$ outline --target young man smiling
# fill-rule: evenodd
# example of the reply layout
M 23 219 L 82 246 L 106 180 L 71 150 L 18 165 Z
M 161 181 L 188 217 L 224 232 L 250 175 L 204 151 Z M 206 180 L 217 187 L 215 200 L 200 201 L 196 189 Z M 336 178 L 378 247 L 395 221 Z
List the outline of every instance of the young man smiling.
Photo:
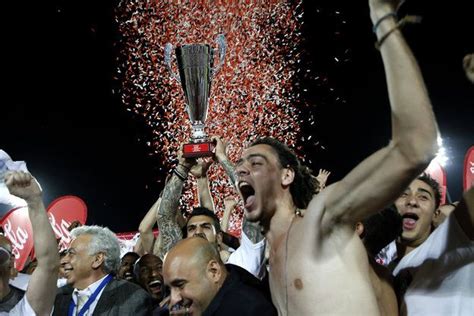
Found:
M 432 224 L 439 212 L 440 195 L 438 183 L 427 175 L 422 175 L 412 182 L 397 200 L 395 204 L 403 219 L 403 232 L 396 245 L 398 259 L 393 262 L 397 264 L 393 272 L 401 306 L 401 315 L 471 315 L 474 308 L 474 296 L 473 292 L 474 276 L 474 188 L 466 192 L 462 201 L 448 217 L 435 230 Z

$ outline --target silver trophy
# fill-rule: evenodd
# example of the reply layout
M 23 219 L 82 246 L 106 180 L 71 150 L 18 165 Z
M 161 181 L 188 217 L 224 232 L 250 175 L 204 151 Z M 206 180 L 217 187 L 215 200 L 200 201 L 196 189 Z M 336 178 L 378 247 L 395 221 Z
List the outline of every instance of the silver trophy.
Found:
M 192 129 L 191 142 L 183 145 L 183 157 L 200 157 L 213 155 L 214 144 L 209 139 L 205 131 L 205 123 L 207 116 L 209 104 L 209 98 L 212 79 L 223 64 L 226 50 L 226 44 L 224 35 L 219 35 L 216 40 L 218 46 L 219 58 L 219 63 L 214 68 L 214 51 L 209 44 L 192 44 L 179 46 L 175 49 L 177 65 L 178 65 L 179 75 L 173 72 L 171 64 L 171 54 L 173 47 L 170 43 L 165 44 L 164 55 L 165 63 L 172 77 L 180 82 L 184 91 L 186 104 L 186 110 L 192 125 Z

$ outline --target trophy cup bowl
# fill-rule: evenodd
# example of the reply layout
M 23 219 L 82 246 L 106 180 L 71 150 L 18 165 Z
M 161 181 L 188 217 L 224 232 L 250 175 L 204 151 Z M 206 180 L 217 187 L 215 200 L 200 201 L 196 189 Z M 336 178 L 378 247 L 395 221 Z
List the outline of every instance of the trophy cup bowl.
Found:
M 172 46 L 169 42 L 165 47 L 165 62 L 174 79 L 179 80 L 184 92 L 187 112 L 191 123 L 192 131 L 190 142 L 183 145 L 183 158 L 212 156 L 214 149 L 214 143 L 210 141 L 205 131 L 205 122 L 207 118 L 212 79 L 218 69 L 222 66 L 225 52 L 225 40 L 222 34 L 217 39 L 219 47 L 220 62 L 217 67 L 213 68 L 214 60 L 214 51 L 209 44 L 191 44 L 178 46 L 175 51 L 179 75 L 174 74 L 171 68 L 171 54 Z

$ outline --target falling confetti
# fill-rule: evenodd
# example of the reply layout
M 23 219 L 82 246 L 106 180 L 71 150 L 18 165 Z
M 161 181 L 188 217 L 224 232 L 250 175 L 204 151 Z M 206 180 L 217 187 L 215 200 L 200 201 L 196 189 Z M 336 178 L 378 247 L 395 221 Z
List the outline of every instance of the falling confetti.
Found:
M 150 149 L 150 154 L 160 158 L 166 168 L 172 168 L 176 162 L 177 153 L 181 144 L 189 141 L 191 131 L 189 119 L 185 110 L 184 95 L 179 82 L 173 80 L 164 62 L 164 47 L 168 42 L 175 46 L 194 43 L 206 43 L 217 49 L 216 39 L 219 34 L 225 34 L 227 46 L 224 65 L 213 79 L 206 128 L 208 135 L 216 135 L 229 142 L 229 157 L 233 162 L 249 142 L 261 136 L 272 136 L 286 143 L 297 150 L 300 139 L 300 126 L 304 123 L 314 125 L 313 116 L 303 118 L 299 109 L 302 101 L 295 84 L 298 73 L 310 71 L 301 68 L 301 26 L 303 22 L 302 3 L 288 3 L 281 1 L 218 1 L 210 3 L 206 1 L 150 1 L 134 0 L 120 2 L 116 12 L 116 18 L 121 36 L 119 44 L 121 53 L 118 61 L 117 78 L 121 83 L 120 95 L 127 110 L 143 120 L 151 131 L 148 139 L 142 139 Z M 213 165 L 209 173 L 212 193 L 220 216 L 222 212 L 224 198 L 236 193 L 221 167 Z M 197 203 L 195 186 L 186 192 L 181 201 L 182 209 L 187 210 Z M 231 218 L 230 231 L 239 234 L 242 215 L 241 204 Z M 172 55 L 173 69 L 177 73 L 176 61 Z

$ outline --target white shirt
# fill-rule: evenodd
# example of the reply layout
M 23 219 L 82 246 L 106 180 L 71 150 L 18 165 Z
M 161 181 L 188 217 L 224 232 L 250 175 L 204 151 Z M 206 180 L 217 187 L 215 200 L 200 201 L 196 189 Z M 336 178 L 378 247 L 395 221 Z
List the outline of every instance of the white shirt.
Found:
M 28 286 L 29 281 L 31 277 L 31 275 L 22 273 L 19 272 L 17 276 L 13 279 L 11 279 L 9 280 L 9 284 L 13 285 L 15 287 L 24 291 L 26 291 Z
M 80 290 L 74 289 L 73 293 L 72 294 L 72 298 L 77 307 L 77 298 L 78 294 L 81 295 L 87 295 L 90 297 L 99 286 L 100 284 L 108 275 L 107 275 L 93 283 L 86 288 L 82 290 Z M 105 288 L 105 285 L 98 294 L 94 301 L 91 304 L 89 308 L 84 314 L 84 316 L 92 315 L 95 308 Z M 73 314 L 74 315 L 76 315 L 76 307 L 74 307 Z
M 432 316 L 439 315 L 474 315 L 474 242 L 467 237 L 452 213 L 439 227 L 435 229 L 425 242 L 402 258 L 393 271 L 394 276 L 402 272 L 409 272 L 412 280 L 408 287 L 404 297 L 408 315 L 428 315 Z
M 0 316 L 24 316 L 29 315 L 27 316 L 32 316 L 36 315 L 34 311 L 30 305 L 28 301 L 25 292 L 25 294 L 21 300 L 15 305 L 13 309 L 8 312 L 0 312 Z
M 266 270 L 265 261 L 265 239 L 255 244 L 246 236 L 242 229 L 240 247 L 237 248 L 230 256 L 226 263 L 237 265 L 246 270 L 261 280 L 265 275 Z

